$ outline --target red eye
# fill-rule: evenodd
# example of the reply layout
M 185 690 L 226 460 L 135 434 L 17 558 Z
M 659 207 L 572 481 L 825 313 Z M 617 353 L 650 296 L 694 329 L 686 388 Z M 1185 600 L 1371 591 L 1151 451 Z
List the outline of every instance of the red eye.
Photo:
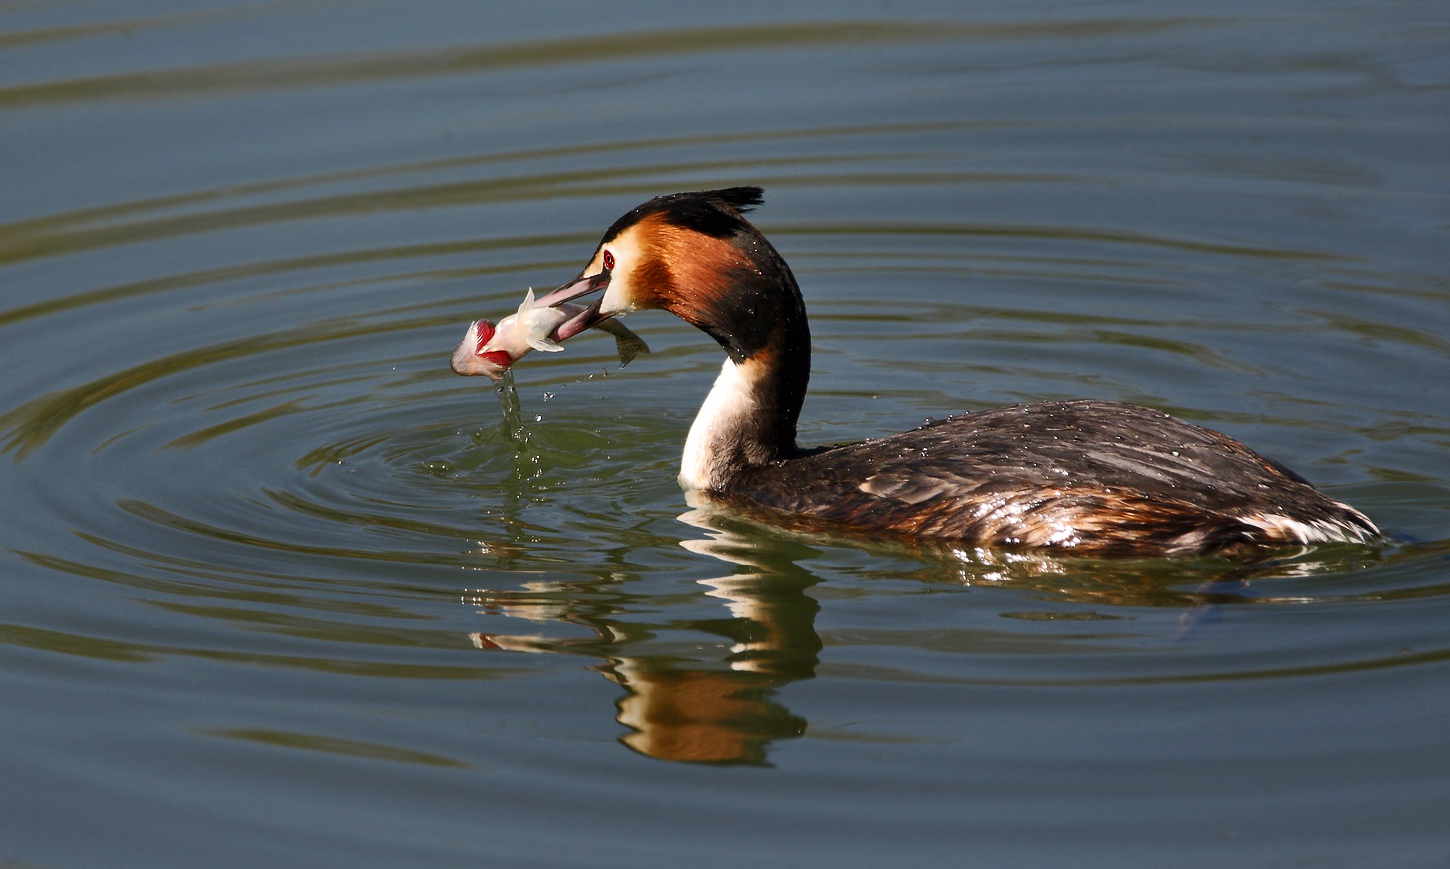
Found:
M 603 255 L 603 265 L 605 270 L 613 270 L 615 266 L 615 259 L 611 252 L 606 250 Z

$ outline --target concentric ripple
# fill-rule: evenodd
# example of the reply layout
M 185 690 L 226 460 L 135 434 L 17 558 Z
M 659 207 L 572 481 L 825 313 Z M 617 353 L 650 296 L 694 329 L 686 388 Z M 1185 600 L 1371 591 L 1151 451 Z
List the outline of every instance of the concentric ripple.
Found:
M 792 6 L 385 4 L 223 1 L 183 11 L 126 2 L 10 5 L 0 29 L 6 182 L 0 202 L 0 669 L 7 764 L 0 865 L 258 866 L 911 865 L 1362 865 L 1443 857 L 1445 679 L 1450 673 L 1450 393 L 1444 40 L 1429 6 L 1304 5 Z M 696 330 L 660 314 L 630 317 L 653 351 L 621 371 L 610 339 L 583 337 L 559 354 L 533 354 L 515 371 L 519 418 L 508 419 L 493 385 L 451 374 L 447 357 L 471 319 L 509 314 L 526 290 L 567 281 L 617 215 L 656 193 L 748 183 L 767 189 L 755 219 L 795 268 L 811 311 L 815 359 L 801 437 L 821 444 L 898 431 L 942 414 L 1031 400 L 1093 396 L 1148 404 L 1235 435 L 1367 512 L 1392 535 L 1383 547 L 1323 547 L 1244 560 L 1092 560 L 923 546 L 792 529 L 685 496 L 674 481 L 680 446 L 721 356 Z
M 658 319 L 650 324 L 659 353 L 612 383 L 608 341 L 575 344 L 562 358 L 531 362 L 522 373 L 528 422 L 519 430 L 504 422 L 492 387 L 452 377 L 445 368 L 448 347 L 470 318 L 507 311 L 530 275 L 566 276 L 589 234 L 533 232 L 522 235 L 338 251 L 147 276 L 11 310 L 4 321 L 12 335 L 68 335 L 78 322 L 111 324 L 79 342 L 66 383 L 17 402 L 0 417 L 0 437 L 22 480 L 35 487 L 99 561 L 82 557 L 68 569 L 80 573 L 159 566 L 200 577 L 318 576 L 339 569 L 415 577 L 425 597 L 451 587 L 438 570 L 465 568 L 493 578 L 472 585 L 512 587 L 520 572 L 547 577 L 630 528 L 631 549 L 672 549 L 683 536 L 719 556 L 720 548 L 678 524 L 671 458 L 714 356 L 685 327 Z M 1265 371 L 1238 361 L 1237 344 L 1257 340 L 1258 324 L 1188 318 L 1202 282 L 1254 260 L 1336 266 L 1336 257 L 1268 247 L 1207 245 L 1166 236 L 1069 228 L 910 223 L 786 224 L 774 232 L 807 281 L 832 288 L 814 307 L 822 369 L 812 407 L 823 419 L 807 437 L 865 436 L 900 426 L 903 409 L 964 408 L 937 381 L 962 370 L 994 389 L 969 407 L 1040 396 L 1118 390 L 1115 396 L 1164 404 L 1158 395 L 1120 392 L 1144 360 L 1172 381 L 1174 366 L 1253 379 Z M 874 544 L 865 551 L 929 560 L 905 573 L 973 588 L 1021 588 L 1086 607 L 1079 617 L 1116 619 L 1102 605 L 1200 610 L 1235 603 L 1307 602 L 1320 596 L 1257 590 L 1251 580 L 1349 571 L 1374 564 L 1379 555 L 1313 552 L 1253 567 L 1093 565 L 957 551 L 898 553 Z M 257 228 L 326 225 L 354 209 L 358 195 L 305 197 L 350 179 L 326 176 L 275 188 L 295 200 L 257 206 L 261 187 L 227 197 L 160 200 L 51 220 L 28 230 L 74 256 L 120 244 L 190 244 Z M 1011 304 L 934 300 L 929 288 L 975 269 L 989 299 L 1011 289 Z M 1178 292 L 1187 305 L 1182 323 L 1129 311 L 1134 297 Z M 855 373 L 875 370 L 883 353 L 895 361 L 890 406 L 877 407 Z M 467 196 L 468 184 L 392 196 L 398 207 L 437 206 Z M 889 278 L 922 285 L 924 302 L 887 302 L 863 290 Z M 1098 283 L 1092 304 L 1043 305 L 1059 284 Z M 1423 329 L 1374 330 L 1404 347 L 1444 351 Z M 742 533 L 731 518 L 695 514 L 706 538 Z M 840 270 L 835 245 L 859 251 L 862 237 L 881 253 Z M 363 180 L 428 177 L 441 166 L 369 173 Z M 72 563 L 39 549 L 16 548 L 36 563 Z M 754 527 L 737 546 L 761 546 L 774 532 Z M 84 486 L 53 486 L 61 467 L 87 481 Z M 862 541 L 807 540 L 808 546 L 860 546 Z M 827 139 L 879 132 L 836 129 L 819 134 Z M 1347 334 L 1366 331 L 1350 316 L 1338 316 Z M 1171 274 L 1159 262 L 1161 249 L 1176 252 Z M 1286 416 L 1275 424 L 1293 429 L 1311 422 Z M 1062 618 L 1026 609 L 1016 619 Z M 1081 358 L 1100 374 L 1076 374 Z M 1340 599 L 1380 595 L 1359 588 Z

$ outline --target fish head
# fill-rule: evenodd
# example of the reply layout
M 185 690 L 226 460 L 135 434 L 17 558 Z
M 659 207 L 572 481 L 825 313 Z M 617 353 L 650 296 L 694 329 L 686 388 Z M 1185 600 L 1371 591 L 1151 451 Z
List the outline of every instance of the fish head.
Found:
M 493 323 L 485 318 L 471 323 L 466 334 L 451 357 L 451 368 L 455 373 L 468 376 L 485 375 L 494 380 L 500 379 L 505 372 L 518 358 L 506 350 L 489 347 L 498 331 Z

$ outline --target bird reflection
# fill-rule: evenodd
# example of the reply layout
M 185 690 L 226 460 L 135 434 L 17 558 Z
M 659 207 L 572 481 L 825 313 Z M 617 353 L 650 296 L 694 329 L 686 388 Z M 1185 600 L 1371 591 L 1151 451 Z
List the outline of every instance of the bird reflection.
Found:
M 730 574 L 699 581 L 706 595 L 721 600 L 730 617 L 656 627 L 624 619 L 625 608 L 575 595 L 546 582 L 529 583 L 521 592 L 487 592 L 473 599 L 488 611 L 545 623 L 565 623 L 589 629 L 586 637 L 564 638 L 535 634 L 470 634 L 475 645 L 482 649 L 596 655 L 602 660 L 594 669 L 625 691 L 616 704 L 616 720 L 630 730 L 619 741 L 637 752 L 659 760 L 722 764 L 768 765 L 767 752 L 773 741 L 802 736 L 808 722 L 792 713 L 775 697 L 780 689 L 794 681 L 813 678 L 822 644 L 813 624 L 820 605 L 807 592 L 818 580 L 779 552 L 727 529 L 708 526 L 708 514 L 693 510 L 680 518 L 706 530 L 709 539 L 683 541 L 685 548 L 721 559 L 733 567 Z M 707 646 L 662 642 L 660 635 L 678 627 L 714 635 L 722 642 Z

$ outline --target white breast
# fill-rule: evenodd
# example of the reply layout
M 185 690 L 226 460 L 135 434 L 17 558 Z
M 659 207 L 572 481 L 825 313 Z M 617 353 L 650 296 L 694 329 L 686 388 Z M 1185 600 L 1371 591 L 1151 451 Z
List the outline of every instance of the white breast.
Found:
M 720 478 L 722 444 L 729 440 L 739 420 L 754 415 L 758 410 L 755 400 L 753 382 L 743 367 L 727 360 L 697 415 L 685 443 L 679 477 L 680 485 L 688 490 L 711 490 L 721 488 L 727 480 Z

